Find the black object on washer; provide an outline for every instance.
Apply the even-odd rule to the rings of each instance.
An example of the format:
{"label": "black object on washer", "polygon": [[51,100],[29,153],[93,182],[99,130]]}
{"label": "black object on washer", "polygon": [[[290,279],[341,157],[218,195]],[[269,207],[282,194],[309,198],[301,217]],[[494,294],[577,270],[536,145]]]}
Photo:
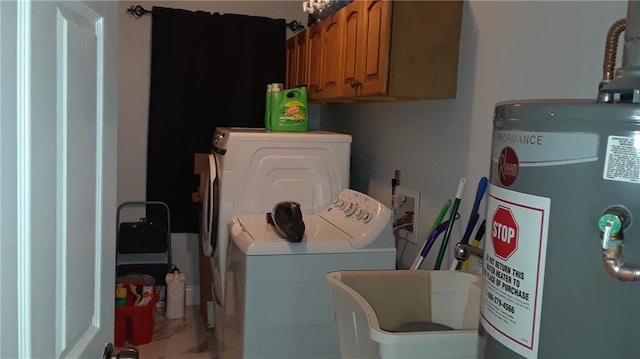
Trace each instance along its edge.
{"label": "black object on washer", "polygon": [[272,212],[273,213],[267,213],[267,223],[272,225],[276,233],[281,237],[291,242],[301,242],[305,232],[305,226],[299,202],[285,201],[276,204]]}

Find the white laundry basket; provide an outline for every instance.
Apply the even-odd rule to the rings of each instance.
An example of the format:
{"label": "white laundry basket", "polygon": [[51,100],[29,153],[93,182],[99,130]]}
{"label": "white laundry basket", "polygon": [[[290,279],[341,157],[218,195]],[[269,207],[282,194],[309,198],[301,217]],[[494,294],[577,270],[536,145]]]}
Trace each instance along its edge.
{"label": "white laundry basket", "polygon": [[[333,291],[341,358],[346,359],[362,358],[405,359],[415,358],[428,359],[476,359],[477,332],[482,279],[477,275],[456,271],[398,270],[381,270],[379,271],[340,271],[328,273],[326,279]],[[439,331],[399,332],[387,330],[391,328],[397,328],[406,322],[432,322],[446,325],[454,329]]]}

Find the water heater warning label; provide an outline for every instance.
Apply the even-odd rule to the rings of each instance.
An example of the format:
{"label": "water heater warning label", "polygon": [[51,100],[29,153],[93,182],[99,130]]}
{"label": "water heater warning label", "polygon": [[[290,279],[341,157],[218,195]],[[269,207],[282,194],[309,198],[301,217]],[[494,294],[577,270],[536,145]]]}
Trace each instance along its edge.
{"label": "water heater warning label", "polygon": [[483,267],[484,284],[481,311],[481,322],[489,334],[508,348],[528,359],[537,358],[541,304],[544,274],[550,203],[550,199],[517,192],[490,185],[488,206],[487,210],[489,227],[485,244]]}
{"label": "water heater warning label", "polygon": [[634,183],[640,183],[640,138],[632,137],[608,136],[607,149],[603,177],[604,179],[609,180]]}

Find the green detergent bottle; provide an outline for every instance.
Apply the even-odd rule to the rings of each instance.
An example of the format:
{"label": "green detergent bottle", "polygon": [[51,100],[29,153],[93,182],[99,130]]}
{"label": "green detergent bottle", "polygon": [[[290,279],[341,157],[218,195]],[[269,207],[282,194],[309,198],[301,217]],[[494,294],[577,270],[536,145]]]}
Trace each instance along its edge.
{"label": "green detergent bottle", "polygon": [[271,110],[271,100],[272,84],[267,84],[266,93],[265,114],[265,127],[267,130],[271,130],[271,124],[270,120]]}
{"label": "green detergent bottle", "polygon": [[304,132],[308,131],[307,91],[306,87],[300,87],[276,92],[272,88],[271,97],[271,121],[270,128],[272,131],[291,132]]}
{"label": "green detergent bottle", "polygon": [[284,84],[280,83],[272,83],[267,85],[266,95],[265,116],[265,128],[268,130],[272,130],[272,118],[271,118],[273,111],[274,105],[279,104],[279,102],[274,102],[273,98],[275,92],[276,94],[275,96],[278,100],[281,96]]}

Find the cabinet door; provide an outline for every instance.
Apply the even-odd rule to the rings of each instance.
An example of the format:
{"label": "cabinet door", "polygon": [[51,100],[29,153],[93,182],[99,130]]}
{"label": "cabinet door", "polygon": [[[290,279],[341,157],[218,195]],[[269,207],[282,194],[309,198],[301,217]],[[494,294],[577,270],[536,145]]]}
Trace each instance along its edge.
{"label": "cabinet door", "polygon": [[294,83],[294,87],[298,87],[307,86],[307,75],[308,71],[307,69],[308,61],[307,50],[307,41],[308,31],[303,31],[305,32],[300,33],[295,36],[296,45],[295,48],[297,65],[296,72],[296,80]]}
{"label": "cabinet door", "polygon": [[324,57],[322,63],[322,78],[320,98],[335,98],[340,96],[339,77],[340,51],[341,47],[341,31],[340,14],[335,14],[323,20],[323,53]]}
{"label": "cabinet door", "polygon": [[[391,10],[392,2],[380,0],[365,0],[363,12],[363,40],[365,45],[364,60],[364,67],[361,69],[362,73],[358,78],[362,84],[358,95],[366,95],[384,94],[387,92],[388,74],[388,67],[390,35]],[[415,36],[421,36],[419,33]]]}
{"label": "cabinet door", "polygon": [[296,82],[298,81],[297,77],[298,71],[298,64],[296,46],[296,37],[291,37],[286,42],[286,77],[285,84],[286,88],[295,87]]}
{"label": "cabinet door", "polygon": [[366,50],[363,39],[363,11],[364,1],[357,0],[353,2],[340,11],[341,16],[342,32],[341,53],[339,69],[340,92],[343,97],[351,97],[356,96],[361,82],[358,77],[364,72],[364,54]]}
{"label": "cabinet door", "polygon": [[308,97],[311,99],[318,99],[322,90],[321,86],[322,80],[322,57],[323,53],[322,48],[322,40],[323,36],[322,27],[322,23],[312,26],[307,30],[308,34],[307,44],[308,48],[307,52],[308,60],[307,76],[308,80],[307,82],[308,86]]}

